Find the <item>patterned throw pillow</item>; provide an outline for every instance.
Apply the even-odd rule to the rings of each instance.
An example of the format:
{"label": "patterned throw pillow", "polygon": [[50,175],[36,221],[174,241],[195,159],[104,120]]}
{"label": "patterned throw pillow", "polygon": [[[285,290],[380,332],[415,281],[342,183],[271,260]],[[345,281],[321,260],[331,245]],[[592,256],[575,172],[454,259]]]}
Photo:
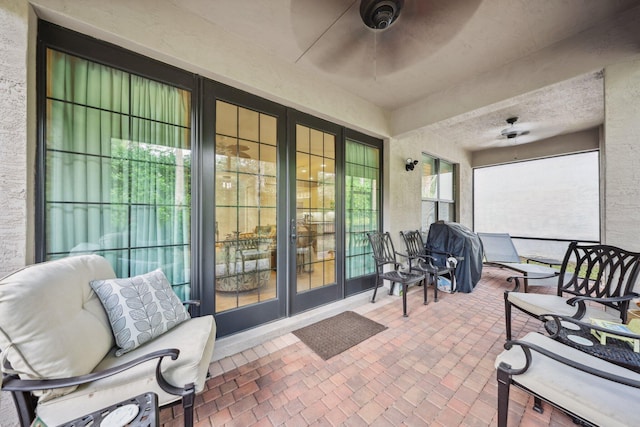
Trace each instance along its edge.
{"label": "patterned throw pillow", "polygon": [[166,277],[161,270],[157,270],[145,274],[129,278],[100,280],[91,281],[90,285],[99,298],[108,315],[117,346],[116,356],[119,356],[166,332],[180,323],[190,318],[189,314],[171,287]]}

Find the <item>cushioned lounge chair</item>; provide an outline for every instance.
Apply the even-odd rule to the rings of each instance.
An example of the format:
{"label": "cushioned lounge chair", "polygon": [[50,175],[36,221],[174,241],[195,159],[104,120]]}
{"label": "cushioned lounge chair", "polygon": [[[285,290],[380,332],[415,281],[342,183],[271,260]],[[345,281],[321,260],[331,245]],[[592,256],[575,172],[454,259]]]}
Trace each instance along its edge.
{"label": "cushioned lounge chair", "polygon": [[[558,270],[543,265],[526,263],[521,262],[521,258],[516,249],[511,237],[508,233],[477,233],[482,243],[483,249],[484,264],[510,269],[525,276],[538,277],[543,277],[545,278],[535,281],[536,286],[554,286],[558,282],[552,277],[545,277],[551,275],[556,274]],[[528,281],[526,277],[523,280],[523,291],[528,292]]]}
{"label": "cushioned lounge chair", "polygon": [[[46,425],[59,425],[143,393],[157,393],[159,406],[183,403],[185,427],[193,425],[193,406],[195,394],[204,389],[215,341],[216,325],[213,316],[189,317],[161,273],[152,272],[132,279],[117,279],[109,261],[97,255],[80,255],[31,265],[0,279],[0,342],[3,376],[2,390],[12,392],[22,426],[29,426],[37,415]],[[124,350],[115,337],[111,324],[113,314],[125,307],[116,288],[118,280],[135,282],[144,297],[139,299],[147,309],[152,303],[164,319],[170,318],[171,325],[159,330],[160,319],[155,316],[150,324],[160,334],[148,340],[138,339],[138,346]],[[110,297],[112,310],[106,311],[101,300],[102,296]],[[117,334],[121,338],[140,336],[136,330],[125,328],[132,334]],[[165,280],[147,281],[146,277],[154,274]],[[99,289],[110,290],[104,296]],[[144,330],[139,322],[135,329]],[[93,289],[99,284],[107,287]],[[135,295],[125,301],[133,302]]]}
{"label": "cushioned lounge chair", "polygon": [[594,426],[627,426],[638,425],[637,403],[640,399],[640,374],[565,345],[539,333],[531,332],[519,340],[506,342],[504,351],[496,359],[498,390],[498,427],[507,427],[510,385],[514,385],[535,397],[534,411],[543,412],[542,401],[549,403],[573,417],[576,424]]}

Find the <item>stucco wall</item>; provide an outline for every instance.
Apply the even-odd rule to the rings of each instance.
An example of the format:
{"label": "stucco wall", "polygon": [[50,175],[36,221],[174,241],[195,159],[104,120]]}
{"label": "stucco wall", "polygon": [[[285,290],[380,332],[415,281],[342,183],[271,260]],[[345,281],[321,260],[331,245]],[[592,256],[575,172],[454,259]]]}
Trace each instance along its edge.
{"label": "stucco wall", "polygon": [[387,146],[385,169],[385,186],[386,192],[384,229],[389,231],[393,239],[400,243],[399,234],[400,230],[421,229],[421,188],[422,164],[418,164],[413,171],[405,171],[405,160],[409,158],[421,160],[423,152],[436,157],[458,164],[459,178],[459,184],[457,188],[457,221],[472,229],[472,181],[471,158],[470,153],[425,130],[420,130],[390,140]]}
{"label": "stucco wall", "polygon": [[0,103],[0,203],[1,210],[0,231],[0,276],[24,265],[28,259],[27,250],[27,128],[27,90],[28,68],[27,64],[28,50],[28,8],[25,2],[20,0],[7,0],[0,9],[0,92],[1,96]]}
{"label": "stucco wall", "polygon": [[605,71],[605,125],[604,130],[605,140],[602,150],[604,169],[605,185],[603,242],[631,250],[640,251],[640,58],[633,61],[624,62],[607,67]]}

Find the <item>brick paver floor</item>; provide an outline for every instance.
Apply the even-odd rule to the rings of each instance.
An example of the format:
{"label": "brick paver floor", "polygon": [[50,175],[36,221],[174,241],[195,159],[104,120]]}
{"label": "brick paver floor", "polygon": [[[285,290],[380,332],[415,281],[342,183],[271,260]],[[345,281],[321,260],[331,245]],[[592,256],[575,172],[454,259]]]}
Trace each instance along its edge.
{"label": "brick paver floor", "polygon": [[[422,289],[411,289],[408,295],[409,318],[403,318],[400,297],[371,309],[370,305],[360,308],[363,315],[387,326],[386,330],[326,361],[322,359],[290,333],[259,345],[243,352],[212,363],[205,391],[196,398],[195,417],[197,426],[429,426],[496,426],[497,390],[494,361],[504,342],[504,312],[503,291],[511,286],[504,280],[512,273],[486,266],[481,280],[472,293],[440,294],[439,302],[433,302],[431,287],[428,306],[422,305]],[[574,426],[569,417],[546,404],[543,415],[532,410],[533,398],[512,386],[509,410],[509,426]],[[518,312],[513,323],[514,338],[532,330],[542,330],[539,321]],[[166,426],[182,426],[181,407],[174,407],[161,410],[161,422]],[[553,289],[533,287],[530,291],[549,292]]]}

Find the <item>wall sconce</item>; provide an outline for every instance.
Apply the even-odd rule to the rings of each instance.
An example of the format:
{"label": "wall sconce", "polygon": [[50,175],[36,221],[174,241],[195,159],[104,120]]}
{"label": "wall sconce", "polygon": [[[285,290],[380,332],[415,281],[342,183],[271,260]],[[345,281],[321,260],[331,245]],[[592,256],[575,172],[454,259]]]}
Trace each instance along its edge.
{"label": "wall sconce", "polygon": [[418,163],[419,162],[418,160],[414,160],[410,158],[407,158],[406,161],[405,167],[406,171],[413,171],[415,167]]}

